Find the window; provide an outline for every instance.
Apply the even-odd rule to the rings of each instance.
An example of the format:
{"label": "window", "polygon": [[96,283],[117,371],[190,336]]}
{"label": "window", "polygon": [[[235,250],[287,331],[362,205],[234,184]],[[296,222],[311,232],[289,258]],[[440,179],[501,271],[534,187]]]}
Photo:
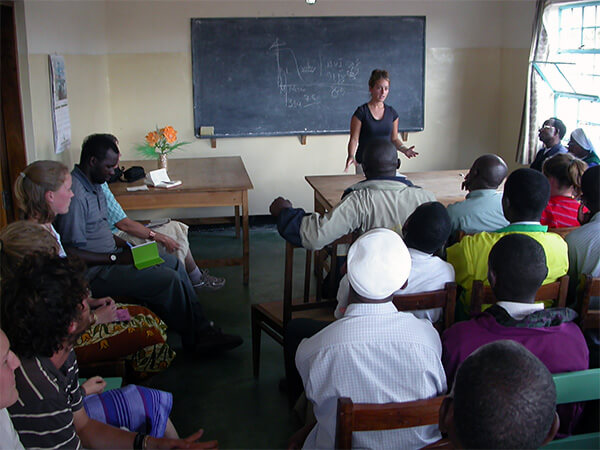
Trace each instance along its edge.
{"label": "window", "polygon": [[570,131],[579,127],[583,128],[596,147],[600,147],[600,1],[592,2],[573,2],[548,8],[544,15],[544,19],[548,40],[548,56],[546,61],[534,61],[533,66],[545,83],[548,94],[546,100],[545,110],[554,112],[554,116],[561,118],[567,126],[568,131],[565,141],[569,138]]}

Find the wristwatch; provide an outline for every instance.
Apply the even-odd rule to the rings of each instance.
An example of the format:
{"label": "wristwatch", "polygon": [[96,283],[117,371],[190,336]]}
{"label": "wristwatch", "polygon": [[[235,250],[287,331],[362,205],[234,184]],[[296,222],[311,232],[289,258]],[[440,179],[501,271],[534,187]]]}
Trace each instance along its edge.
{"label": "wristwatch", "polygon": [[153,240],[155,240],[156,234],[153,230],[149,230],[148,239]]}
{"label": "wristwatch", "polygon": [[115,254],[110,254],[109,258],[110,258],[111,263],[116,263],[117,259],[117,255]]}

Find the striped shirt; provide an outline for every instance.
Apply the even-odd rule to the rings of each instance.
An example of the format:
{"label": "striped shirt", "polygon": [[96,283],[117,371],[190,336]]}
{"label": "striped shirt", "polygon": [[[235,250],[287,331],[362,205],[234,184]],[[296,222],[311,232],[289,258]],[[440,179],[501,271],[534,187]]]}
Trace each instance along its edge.
{"label": "striped shirt", "polygon": [[84,407],[78,381],[78,368],[75,354],[72,350],[67,359],[61,368],[57,369],[48,357],[36,357],[29,359],[21,358],[21,365],[15,372],[16,383],[19,394],[19,398],[15,404],[8,408],[14,426],[24,447],[29,449],[50,448],[68,448],[79,449],[81,444],[73,422],[73,413]]}
{"label": "striped shirt", "polygon": [[580,204],[577,200],[566,196],[552,196],[542,214],[540,221],[541,225],[546,225],[551,228],[576,227],[580,225],[577,219],[578,211]]}

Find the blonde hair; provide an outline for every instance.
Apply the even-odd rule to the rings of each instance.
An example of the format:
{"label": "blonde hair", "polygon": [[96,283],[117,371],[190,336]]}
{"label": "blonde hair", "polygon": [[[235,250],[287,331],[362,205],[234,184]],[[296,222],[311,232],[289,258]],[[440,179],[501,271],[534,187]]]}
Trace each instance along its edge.
{"label": "blonde hair", "polygon": [[35,220],[41,223],[49,223],[54,219],[55,215],[48,204],[45,195],[49,191],[55,192],[61,187],[65,180],[68,173],[68,168],[63,164],[56,161],[43,160],[37,161],[27,166],[20,174],[15,183],[14,189],[18,205],[23,214],[23,218]]}
{"label": "blonde hair", "polygon": [[53,234],[45,227],[40,224],[30,221],[21,220],[10,224],[0,231],[0,274],[2,279],[4,279],[17,271],[18,266],[26,256],[36,253],[50,254],[54,256],[59,254],[60,248],[58,242]]}
{"label": "blonde hair", "polygon": [[542,171],[546,177],[552,177],[556,179],[561,187],[573,187],[577,195],[580,195],[581,191],[581,178],[583,174],[587,169],[588,165],[583,161],[566,152],[565,154],[557,154],[545,160],[542,167]]}

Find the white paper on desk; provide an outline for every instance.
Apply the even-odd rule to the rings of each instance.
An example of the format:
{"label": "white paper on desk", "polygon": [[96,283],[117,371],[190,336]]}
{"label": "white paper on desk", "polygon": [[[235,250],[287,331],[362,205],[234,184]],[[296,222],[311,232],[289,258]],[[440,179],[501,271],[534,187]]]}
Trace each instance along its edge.
{"label": "white paper on desk", "polygon": [[137,186],[127,187],[127,191],[131,192],[138,191],[149,191],[148,186],[144,185],[140,185],[142,186]]}
{"label": "white paper on desk", "polygon": [[148,172],[146,176],[145,183],[148,185],[161,188],[168,188],[177,186],[183,183],[179,180],[171,181],[167,173],[166,169],[162,168]]}

